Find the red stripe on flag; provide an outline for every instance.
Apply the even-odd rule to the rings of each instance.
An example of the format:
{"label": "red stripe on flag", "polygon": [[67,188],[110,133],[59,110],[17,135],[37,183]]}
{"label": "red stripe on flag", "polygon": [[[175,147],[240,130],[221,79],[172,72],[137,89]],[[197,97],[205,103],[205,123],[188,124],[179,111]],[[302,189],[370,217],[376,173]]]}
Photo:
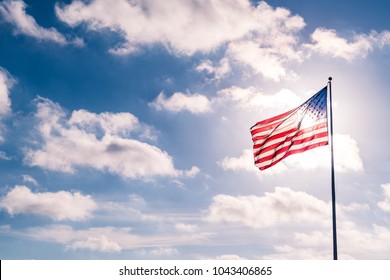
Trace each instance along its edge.
{"label": "red stripe on flag", "polygon": [[259,150],[259,152],[255,153],[255,157],[260,154],[263,153],[274,150],[276,152],[275,153],[279,150],[283,148],[284,145],[281,144],[289,143],[289,150],[291,147],[292,149],[294,145],[298,145],[303,144],[307,142],[311,141],[315,139],[327,137],[328,133],[327,132],[323,132],[321,133],[320,133],[312,135],[309,137],[298,140],[294,140],[292,141],[291,142],[292,138],[288,140],[279,142],[272,145],[266,147],[266,148]]}

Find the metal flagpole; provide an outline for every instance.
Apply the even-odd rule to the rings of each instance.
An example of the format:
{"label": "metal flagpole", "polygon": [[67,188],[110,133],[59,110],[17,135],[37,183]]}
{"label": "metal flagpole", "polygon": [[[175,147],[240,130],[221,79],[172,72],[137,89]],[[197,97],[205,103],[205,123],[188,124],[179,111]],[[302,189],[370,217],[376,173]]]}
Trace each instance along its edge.
{"label": "metal flagpole", "polygon": [[329,99],[330,107],[330,129],[331,151],[331,178],[332,200],[332,213],[333,235],[333,259],[336,260],[338,259],[337,248],[337,241],[336,220],[336,204],[335,183],[334,161],[333,138],[333,123],[332,102],[332,90],[331,85],[332,77],[329,77],[328,84]]}

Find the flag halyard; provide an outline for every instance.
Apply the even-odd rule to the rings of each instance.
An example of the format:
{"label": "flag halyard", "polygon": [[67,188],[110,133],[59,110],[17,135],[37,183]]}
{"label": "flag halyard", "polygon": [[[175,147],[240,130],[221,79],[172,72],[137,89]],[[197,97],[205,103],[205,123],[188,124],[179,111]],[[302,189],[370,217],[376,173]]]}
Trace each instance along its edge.
{"label": "flag halyard", "polygon": [[250,128],[253,142],[253,149],[255,164],[260,170],[264,170],[274,165],[290,155],[303,152],[317,147],[327,145],[328,141],[327,106],[327,88],[326,86],[300,106],[287,112],[267,119],[259,122]]}

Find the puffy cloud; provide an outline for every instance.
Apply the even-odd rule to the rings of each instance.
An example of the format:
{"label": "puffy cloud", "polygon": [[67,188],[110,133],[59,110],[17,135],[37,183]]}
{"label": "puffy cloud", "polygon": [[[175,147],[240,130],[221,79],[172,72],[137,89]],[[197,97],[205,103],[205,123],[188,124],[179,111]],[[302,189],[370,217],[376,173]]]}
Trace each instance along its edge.
{"label": "puffy cloud", "polygon": [[[347,172],[355,172],[364,171],[363,162],[360,156],[360,152],[357,141],[349,135],[339,134],[334,134],[334,154],[335,168],[336,172],[344,173]],[[330,168],[330,156],[328,147],[321,147],[311,151],[289,157],[286,161],[286,165],[291,167],[294,166],[306,170],[311,170],[322,167]]]}
{"label": "puffy cloud", "polygon": [[199,174],[200,170],[198,167],[194,166],[191,169],[187,170],[180,171],[177,173],[181,174],[181,176],[192,178]]}
{"label": "puffy cloud", "polygon": [[163,93],[160,93],[158,97],[149,105],[158,110],[167,110],[173,112],[188,111],[194,114],[199,114],[206,113],[211,111],[211,102],[206,96],[198,94],[186,94],[179,92],[177,92],[167,99]]}
{"label": "puffy cloud", "polygon": [[335,169],[340,172],[357,171],[364,171],[363,161],[360,156],[360,152],[357,141],[349,135],[339,134],[335,134],[334,137]]}
{"label": "puffy cloud", "polygon": [[298,39],[297,32],[301,30],[305,25],[303,19],[298,16],[292,16],[288,10],[283,8],[273,8],[264,2],[261,2],[256,9],[255,15],[259,24],[261,21],[261,26],[254,30],[251,35],[239,40],[232,41],[227,48],[227,56],[240,65],[248,67],[258,74],[262,75],[264,78],[276,81],[283,79],[296,80],[298,75],[287,69],[288,63],[293,61],[300,62],[303,58],[301,53],[297,48]]}
{"label": "puffy cloud", "polygon": [[175,93],[170,97],[168,98],[162,93],[152,102],[149,105],[158,110],[167,110],[173,112],[187,111],[196,114],[203,114],[211,112],[218,104],[227,104],[239,107],[240,108],[257,110],[286,107],[297,106],[302,102],[301,98],[295,93],[287,89],[283,89],[274,94],[265,94],[259,91],[254,87],[242,88],[237,86],[234,86],[217,91],[217,96],[213,98],[209,98],[201,94],[186,94],[179,92]]}
{"label": "puffy cloud", "polygon": [[[11,110],[11,101],[9,96],[10,94],[10,90],[15,81],[8,73],[6,70],[0,67],[0,141],[1,143],[4,139],[4,138],[3,134],[5,129],[2,123],[1,122],[2,118],[3,118],[10,114]],[[5,155],[5,153],[4,152],[0,152],[0,158],[5,159],[9,158]]]}
{"label": "puffy cloud", "polygon": [[347,39],[340,37],[334,29],[317,28],[311,36],[313,43],[304,45],[309,51],[333,57],[339,57],[351,61],[357,58],[365,58],[376,47],[380,48],[390,43],[390,31],[385,31],[379,34],[373,30],[370,34],[355,34],[352,41],[348,41]]}
{"label": "puffy cloud", "polygon": [[390,184],[388,183],[386,184],[382,184],[381,186],[383,190],[384,196],[384,200],[378,203],[378,207],[380,207],[383,211],[390,212]]}
{"label": "puffy cloud", "polygon": [[38,129],[41,140],[37,148],[26,148],[24,162],[31,166],[37,166],[51,170],[72,173],[78,167],[88,167],[106,171],[128,178],[146,178],[157,175],[166,176],[193,176],[197,168],[193,167],[190,171],[176,170],[173,165],[173,160],[167,153],[152,145],[130,138],[138,132],[141,136],[150,128],[141,124],[136,117],[128,113],[107,113],[95,114],[82,110],[74,111],[69,119],[67,119],[66,112],[57,104],[47,99],[40,98],[38,101],[36,117],[38,124]]}
{"label": "puffy cloud", "polygon": [[25,174],[22,175],[23,182],[30,183],[34,185],[34,186],[38,186],[38,183],[32,176]]}
{"label": "puffy cloud", "polygon": [[[271,168],[261,171],[254,167],[254,162],[252,150],[245,149],[239,157],[226,157],[218,163],[225,170],[242,171],[253,172],[260,176],[270,174],[277,174],[290,169],[294,169],[311,170],[319,168],[330,168],[330,152],[328,147],[320,147],[303,153],[290,156]],[[360,152],[357,142],[349,135],[334,134],[335,171],[344,173],[353,171],[356,172],[363,170],[363,162],[360,156]]]}
{"label": "puffy cloud", "polygon": [[149,254],[156,257],[169,256],[178,255],[179,253],[177,249],[176,248],[168,247],[159,247],[151,250],[147,253]]}
{"label": "puffy cloud", "polygon": [[0,151],[0,160],[8,160],[6,161],[13,159],[10,157],[6,155],[8,154],[4,153],[6,152]]}
{"label": "puffy cloud", "polygon": [[279,163],[273,167],[260,172],[258,168],[254,164],[253,150],[245,149],[239,157],[226,157],[222,160],[217,163],[226,171],[233,171],[237,172],[242,171],[250,172],[260,177],[265,175],[278,174],[286,170],[287,169],[286,165],[282,162]]}
{"label": "puffy cloud", "polygon": [[287,78],[291,80],[295,80],[298,76],[292,72],[288,72],[285,67],[285,63],[292,59],[286,58],[278,51],[273,48],[260,48],[258,42],[251,40],[247,40],[243,41],[236,42],[229,44],[228,53],[229,57],[236,61],[245,66],[249,66],[255,73],[260,74],[264,77],[271,80],[278,81],[283,78]]}
{"label": "puffy cloud", "polygon": [[[331,231],[330,229],[326,231],[315,231],[307,233],[296,233],[292,234],[292,238],[286,242],[289,243],[280,245],[275,245],[274,248],[275,252],[271,254],[263,256],[264,259],[279,260],[327,260],[332,258],[332,250],[331,252],[332,240]],[[341,259],[351,259],[351,256],[343,252],[339,252],[338,256],[340,260]]]}
{"label": "puffy cloud", "polygon": [[14,81],[7,72],[6,70],[0,67],[0,117],[4,116],[10,113],[11,109],[11,101],[9,97],[10,92],[10,89],[14,83]]}
{"label": "puffy cloud", "polygon": [[32,214],[46,216],[56,221],[67,220],[77,221],[80,220],[84,220],[90,217],[92,213],[97,207],[97,206],[93,199],[89,196],[85,196],[78,192],[72,193],[65,191],[54,192],[32,193],[30,189],[24,186],[16,186],[0,200],[0,207],[6,210],[10,215],[23,214]]}
{"label": "puffy cloud", "polygon": [[[252,69],[266,78],[274,80],[296,77],[284,68],[289,61],[300,60],[301,55],[295,48],[298,38],[297,34],[305,25],[303,19],[298,16],[292,16],[288,10],[283,8],[273,8],[264,2],[260,2],[257,6],[253,5],[247,0],[222,0],[208,1],[200,0],[188,1],[172,0],[160,2],[156,1],[134,1],[118,0],[109,3],[103,0],[94,0],[87,3],[77,0],[68,5],[56,4],[56,11],[58,18],[71,26],[75,26],[83,24],[90,30],[108,30],[116,32],[122,36],[125,42],[109,51],[113,53],[122,55],[136,52],[144,45],[161,44],[173,53],[191,55],[197,52],[209,52],[221,47],[227,47],[226,55],[238,64]],[[230,67],[225,59],[220,62],[220,66],[216,67],[207,62],[201,64],[197,70],[205,70],[213,73],[217,79],[228,73]]]}
{"label": "puffy cloud", "polygon": [[211,81],[218,81],[227,76],[231,71],[231,67],[228,59],[226,58],[222,58],[217,65],[214,66],[214,63],[210,60],[205,60],[200,63],[195,69],[196,71],[201,72],[205,72],[212,76]]}
{"label": "puffy cloud", "polygon": [[81,39],[77,38],[72,41],[68,41],[66,37],[60,33],[54,28],[49,28],[49,29],[39,26],[34,18],[26,13],[26,5],[23,1],[19,0],[14,1],[8,0],[4,0],[0,5],[0,13],[6,21],[12,24],[15,28],[15,33],[19,34],[23,34],[37,39],[43,41],[51,41],[59,44],[64,45],[68,43],[73,43],[81,46],[84,44]]}
{"label": "puffy cloud", "polygon": [[95,237],[89,237],[85,240],[79,240],[72,243],[72,244],[66,247],[69,249],[75,250],[78,249],[87,249],[92,251],[113,252],[119,252],[121,251],[121,247],[119,246],[117,242],[108,240],[106,236],[102,235],[103,236]]}
{"label": "puffy cloud", "polygon": [[231,86],[233,87],[223,89],[218,91],[218,95],[216,99],[217,102],[230,103],[236,104],[238,106],[243,108],[248,109],[248,108],[257,110],[275,108],[279,108],[284,107],[289,108],[292,106],[298,106],[302,101],[300,97],[295,93],[287,89],[283,89],[274,94],[265,94],[259,91],[254,87],[243,88],[236,86]]}
{"label": "puffy cloud", "polygon": [[277,226],[286,224],[307,223],[315,223],[320,225],[324,225],[328,219],[329,208],[328,204],[310,195],[303,192],[297,192],[285,187],[276,187],[273,193],[267,193],[263,196],[242,196],[218,195],[213,197],[213,201],[208,209],[206,219],[211,222],[241,223],[249,227],[256,228],[264,228]]}
{"label": "puffy cloud", "polygon": [[225,170],[231,170],[235,171],[244,170],[250,172],[257,172],[258,169],[254,166],[253,161],[253,153],[250,149],[247,149],[243,150],[242,155],[238,157],[225,157],[221,162],[220,160],[219,165]]}
{"label": "puffy cloud", "polygon": [[357,224],[345,221],[339,223],[338,230],[339,251],[347,255],[346,257],[357,259],[389,259],[390,255],[389,253],[390,247],[390,231],[387,227],[374,224],[367,229],[359,227]]}
{"label": "puffy cloud", "polygon": [[73,111],[68,123],[69,125],[74,126],[84,131],[98,135],[108,134],[111,135],[125,136],[129,135],[137,129],[139,128],[139,122],[137,118],[129,113],[117,113],[115,114],[106,112],[99,114],[92,113],[85,110],[79,110]]}
{"label": "puffy cloud", "polygon": [[173,0],[161,2],[151,1],[134,1],[118,0],[109,3],[103,0],[96,0],[86,3],[75,1],[68,5],[56,5],[57,16],[63,21],[72,26],[79,25],[85,23],[90,30],[108,29],[119,32],[127,42],[119,48],[121,53],[134,51],[140,45],[160,43],[178,53],[192,54],[198,51],[210,51],[227,41],[239,38],[255,28],[257,23],[253,15],[253,8],[247,0],[235,1],[231,0],[225,1],[218,0],[214,2],[198,0],[189,2],[185,1]]}

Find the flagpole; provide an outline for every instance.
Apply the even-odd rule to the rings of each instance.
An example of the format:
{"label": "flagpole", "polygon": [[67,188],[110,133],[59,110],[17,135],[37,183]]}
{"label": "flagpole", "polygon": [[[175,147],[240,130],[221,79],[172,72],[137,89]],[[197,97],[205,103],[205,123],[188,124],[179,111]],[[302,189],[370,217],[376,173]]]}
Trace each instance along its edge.
{"label": "flagpole", "polygon": [[332,214],[333,236],[333,259],[336,260],[338,259],[337,248],[337,241],[336,220],[336,204],[335,183],[334,161],[333,138],[333,122],[332,101],[332,90],[331,85],[332,77],[329,77],[328,83],[328,87],[330,106],[330,125],[331,155],[331,179],[332,201]]}

